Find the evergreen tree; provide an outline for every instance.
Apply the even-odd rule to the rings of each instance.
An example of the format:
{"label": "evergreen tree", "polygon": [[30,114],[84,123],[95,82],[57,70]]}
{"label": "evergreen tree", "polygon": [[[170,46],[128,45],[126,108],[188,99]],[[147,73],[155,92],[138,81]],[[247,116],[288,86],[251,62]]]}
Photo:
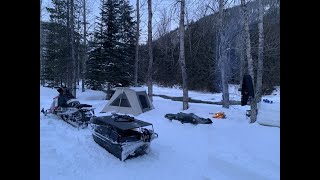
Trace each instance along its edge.
{"label": "evergreen tree", "polygon": [[135,23],[131,15],[132,11],[132,8],[126,0],[105,0],[107,1],[102,3],[101,14],[100,12],[101,18],[98,27],[95,31],[95,42],[92,50],[89,55],[89,59],[87,65],[88,70],[87,75],[88,82],[92,87],[99,88],[103,84],[107,82],[114,86],[129,86],[133,80],[133,68],[135,49],[135,39],[134,35],[135,29]]}
{"label": "evergreen tree", "polygon": [[119,58],[120,56],[119,46],[121,44],[118,42],[119,38],[119,28],[118,18],[120,17],[119,12],[119,7],[120,5],[119,0],[107,0],[107,2],[103,5],[102,12],[102,21],[105,25],[105,30],[104,30],[102,35],[104,51],[104,56],[106,59],[104,66],[104,69],[106,73],[106,80],[113,85],[117,85],[119,79],[117,75],[120,74],[121,68],[122,67],[119,67],[117,62],[121,60]]}
{"label": "evergreen tree", "polygon": [[57,83],[65,81],[64,77],[66,76],[66,65],[68,61],[69,54],[68,47],[68,30],[66,25],[68,16],[67,9],[67,2],[59,0],[52,0],[53,8],[47,8],[47,10],[50,14],[50,23],[45,23],[43,28],[46,29],[47,35],[47,40],[45,48],[44,56],[46,60],[46,64],[44,66],[44,78],[53,82]]}
{"label": "evergreen tree", "polygon": [[119,27],[120,25],[118,36],[118,44],[119,42],[118,51],[119,51],[117,60],[115,64],[119,71],[113,75],[118,81],[122,86],[126,86],[130,85],[133,80],[134,67],[133,66],[134,64],[136,40],[135,39],[135,23],[132,16],[131,15],[133,12],[132,8],[129,4],[127,0],[120,0],[120,5],[118,21]]}
{"label": "evergreen tree", "polygon": [[[46,36],[44,44],[44,48],[43,57],[46,63],[42,65],[44,69],[43,75],[44,79],[55,83],[55,85],[71,85],[67,83],[70,82],[71,76],[73,72],[78,67],[72,67],[71,54],[71,43],[76,47],[74,52],[75,57],[79,60],[81,47],[79,39],[80,35],[78,32],[74,31],[74,39],[78,39],[75,42],[71,42],[70,36],[70,32],[69,24],[70,14],[69,12],[70,8],[68,5],[68,0],[52,0],[52,7],[48,7],[46,8],[49,13],[50,17],[49,22],[43,23],[43,31],[45,32]],[[74,9],[78,11],[80,7],[77,4]],[[79,16],[79,12],[74,14]],[[74,19],[79,19],[76,15]],[[78,30],[79,32],[80,27],[79,25]]]}
{"label": "evergreen tree", "polygon": [[90,86],[93,90],[100,89],[103,87],[102,86],[100,86],[106,82],[105,77],[106,79],[106,75],[104,69],[105,60],[103,52],[104,51],[103,46],[103,40],[102,36],[103,26],[101,22],[97,24],[97,28],[95,29],[94,36],[94,40],[90,42],[89,43],[91,50],[89,53],[88,61],[86,63],[86,70],[87,68],[86,75],[86,84]]}

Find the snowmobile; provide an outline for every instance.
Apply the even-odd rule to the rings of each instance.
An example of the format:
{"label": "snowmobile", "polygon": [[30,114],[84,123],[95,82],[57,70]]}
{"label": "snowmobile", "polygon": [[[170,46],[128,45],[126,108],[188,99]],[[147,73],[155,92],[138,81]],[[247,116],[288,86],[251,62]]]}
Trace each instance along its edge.
{"label": "snowmobile", "polygon": [[[150,123],[135,119],[136,118],[126,115],[113,114],[109,116],[92,117],[89,126],[93,136],[94,141],[109,152],[122,161],[148,153],[150,150],[150,146],[151,142],[156,138],[158,138],[158,134],[154,132],[153,125]],[[152,128],[146,128],[150,126]]]}
{"label": "snowmobile", "polygon": [[95,116],[94,111],[95,108],[92,107],[92,105],[85,104],[81,104],[78,100],[74,99],[70,99],[67,101],[67,105],[66,107],[62,107],[58,106],[58,96],[56,96],[55,98],[54,96],[50,109],[44,110],[44,107],[41,111],[45,116],[48,114],[53,114],[58,116],[63,120],[68,123],[77,128],[82,128],[80,129],[87,127],[90,120],[90,118]]}

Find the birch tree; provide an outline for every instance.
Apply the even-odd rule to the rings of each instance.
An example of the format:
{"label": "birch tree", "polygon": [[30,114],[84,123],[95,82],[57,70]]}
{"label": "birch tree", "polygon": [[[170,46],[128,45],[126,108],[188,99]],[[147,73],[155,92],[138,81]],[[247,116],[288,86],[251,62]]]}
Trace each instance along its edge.
{"label": "birch tree", "polygon": [[87,31],[86,24],[87,26],[86,17],[86,0],[83,0],[83,21],[84,25],[83,25],[84,30],[83,34],[84,50],[84,57],[82,63],[82,92],[85,92],[85,85],[84,87],[85,81],[86,67],[87,57],[88,59],[87,52],[87,41],[86,37],[87,35]]}
{"label": "birch tree", "polygon": [[[251,54],[251,45],[249,29],[249,15],[247,7],[247,2],[246,4],[245,0],[241,0],[241,4],[243,12],[244,20],[244,36],[246,47],[245,45],[246,51],[246,55],[248,63],[248,72],[252,79],[253,87],[255,87],[254,78],[255,80],[254,75],[253,62]],[[250,119],[250,123],[254,123],[256,121],[257,117],[257,104],[255,100],[255,98],[252,98],[250,102],[251,112]]]}
{"label": "birch tree", "polygon": [[239,78],[240,86],[238,87],[242,87],[242,80],[246,69],[245,66],[246,63],[245,62],[244,44],[244,34],[243,29],[240,33],[240,36],[238,41],[238,45],[240,56],[239,54],[240,58],[240,71]]}
{"label": "birch tree", "polygon": [[152,0],[148,0],[148,48],[149,62],[147,76],[147,77],[148,95],[151,101],[153,101],[152,94],[153,93],[152,88],[152,71],[153,59],[152,42]]}
{"label": "birch tree", "polygon": [[40,78],[41,82],[40,80],[41,85],[44,85],[43,72],[44,63],[43,54],[42,47],[43,49],[43,37],[42,22],[42,0],[40,0]]}
{"label": "birch tree", "polygon": [[140,17],[139,10],[139,0],[136,0],[136,15],[137,21],[136,38],[136,46],[135,59],[135,63],[134,67],[135,65],[134,78],[134,85],[137,86],[138,84],[138,69],[139,53],[139,35],[140,31],[139,26]]}
{"label": "birch tree", "polygon": [[258,0],[258,8],[259,12],[258,25],[259,36],[258,55],[258,62],[257,75],[256,94],[256,101],[258,104],[261,100],[262,92],[262,85],[263,69],[263,65],[264,47],[264,36],[263,21],[263,17],[264,11],[262,3],[262,0]]}
{"label": "birch tree", "polygon": [[223,22],[224,16],[224,0],[219,0],[219,17],[218,21],[219,31],[219,60],[221,76],[222,90],[222,106],[225,108],[229,108],[229,97],[228,82],[228,78],[226,70],[227,57],[226,53],[227,51],[225,34]]}
{"label": "birch tree", "polygon": [[[67,23],[66,21],[67,27],[67,40],[69,44],[68,45],[68,49],[71,45],[70,44],[70,0],[67,0]],[[70,49],[68,56],[68,60],[66,64],[67,68],[66,67],[67,73],[66,71],[67,81],[67,87],[72,87],[72,81],[70,77],[70,74],[72,74],[69,60],[70,60],[70,57],[69,56],[71,55],[71,51]]]}
{"label": "birch tree", "polygon": [[[81,49],[80,38],[81,40],[80,32],[81,26],[81,22],[80,17],[81,19],[80,13],[81,15],[80,8],[78,8],[77,15],[78,13],[77,18],[77,31],[76,31],[77,33],[75,38],[76,48],[76,64],[77,68],[76,75],[76,77],[77,75],[76,80],[78,86],[80,82],[80,67],[81,63],[79,62],[83,62],[79,59],[84,59],[80,57],[81,53],[80,55],[81,50],[80,47]],[[79,5],[78,3],[77,5]]]}
{"label": "birch tree", "polygon": [[189,101],[188,94],[188,82],[186,69],[185,56],[184,42],[185,32],[184,22],[185,12],[185,0],[180,0],[181,5],[180,6],[180,18],[179,29],[180,35],[179,33],[180,43],[180,52],[179,57],[181,69],[182,77],[183,96],[183,110],[189,109],[188,108],[188,99]]}
{"label": "birch tree", "polygon": [[75,98],[76,96],[76,64],[75,52],[74,41],[74,0],[70,0],[70,30],[71,44],[70,42],[71,48],[71,58],[73,67],[72,74],[72,93]]}

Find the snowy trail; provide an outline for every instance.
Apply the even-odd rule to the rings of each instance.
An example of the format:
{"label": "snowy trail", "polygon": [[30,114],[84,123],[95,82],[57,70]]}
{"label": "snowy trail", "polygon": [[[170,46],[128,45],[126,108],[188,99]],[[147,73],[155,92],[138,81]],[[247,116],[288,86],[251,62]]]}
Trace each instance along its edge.
{"label": "snowy trail", "polygon": [[[40,115],[40,178],[44,180],[103,180],[107,179],[132,180],[161,180],[165,179],[172,180],[182,179],[187,180],[253,180],[260,179],[275,180],[280,179],[280,128],[267,127],[256,124],[249,125],[244,118],[246,107],[234,106],[227,110],[215,105],[197,104],[190,104],[190,108],[186,112],[193,112],[202,117],[212,117],[209,113],[223,110],[227,115],[227,119],[221,120],[213,119],[213,125],[200,125],[182,124],[177,121],[170,121],[163,116],[168,113],[182,112],[182,103],[155,97],[154,102],[155,109],[142,114],[135,118],[153,123],[155,131],[159,134],[159,138],[154,140],[151,145],[151,150],[149,154],[122,162],[104,149],[94,142],[89,129],[77,129],[56,117]],[[80,102],[91,104],[96,108],[96,116],[108,115],[108,113],[102,114],[98,113],[108,101],[104,100],[104,94],[100,92],[90,91],[78,95]],[[49,107],[56,90],[41,88],[40,101],[41,107]],[[265,113],[269,116],[263,118],[277,118],[277,115]]]}

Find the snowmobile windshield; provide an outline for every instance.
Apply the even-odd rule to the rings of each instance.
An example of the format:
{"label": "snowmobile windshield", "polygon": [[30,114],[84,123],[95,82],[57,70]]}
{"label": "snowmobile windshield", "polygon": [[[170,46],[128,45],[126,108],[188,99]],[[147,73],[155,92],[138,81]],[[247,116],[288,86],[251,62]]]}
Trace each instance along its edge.
{"label": "snowmobile windshield", "polygon": [[51,105],[50,110],[53,111],[58,105],[58,97],[54,97],[56,98],[53,98],[53,101]]}

